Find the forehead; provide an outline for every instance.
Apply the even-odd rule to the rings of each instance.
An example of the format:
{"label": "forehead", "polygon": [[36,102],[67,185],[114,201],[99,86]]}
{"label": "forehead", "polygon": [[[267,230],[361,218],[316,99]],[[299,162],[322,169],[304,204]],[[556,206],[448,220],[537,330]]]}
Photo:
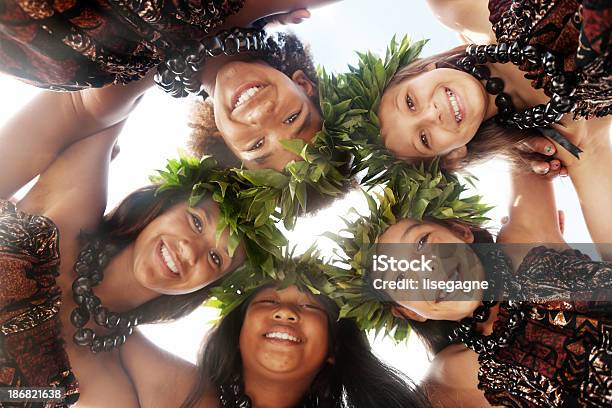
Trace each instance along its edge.
{"label": "forehead", "polygon": [[394,243],[407,242],[404,233],[410,228],[415,228],[422,224],[418,221],[410,218],[406,218],[401,220],[395,224],[389,227],[379,238],[378,243],[384,244],[389,243]]}
{"label": "forehead", "polygon": [[286,288],[281,289],[274,287],[268,287],[263,289],[259,291],[255,297],[255,299],[263,297],[272,296],[281,300],[286,301],[305,301],[307,300],[312,302],[321,303],[309,292],[301,291],[297,286],[293,285]]}

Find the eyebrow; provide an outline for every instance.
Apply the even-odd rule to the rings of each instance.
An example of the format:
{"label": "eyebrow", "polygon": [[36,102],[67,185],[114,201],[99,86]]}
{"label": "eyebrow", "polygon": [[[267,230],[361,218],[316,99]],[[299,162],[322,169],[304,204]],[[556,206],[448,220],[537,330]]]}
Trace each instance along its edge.
{"label": "eyebrow", "polygon": [[400,241],[403,241],[411,231],[420,226],[424,224],[420,223],[417,223],[419,222],[413,224],[407,228],[406,229],[402,235],[400,239]]}

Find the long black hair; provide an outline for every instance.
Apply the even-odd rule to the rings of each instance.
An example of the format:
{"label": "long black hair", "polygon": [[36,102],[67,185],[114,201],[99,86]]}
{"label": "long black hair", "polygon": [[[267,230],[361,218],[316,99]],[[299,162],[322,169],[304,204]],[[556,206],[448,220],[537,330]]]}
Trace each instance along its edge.
{"label": "long black hair", "polygon": [[[319,408],[402,408],[431,406],[425,396],[410,380],[393,368],[385,364],[374,355],[366,336],[357,326],[354,320],[345,318],[338,320],[338,308],[332,300],[324,296],[316,297],[323,304],[328,316],[329,344],[329,356],[334,358],[334,364],[326,362],[317,375],[302,403],[316,401],[314,405]],[[242,362],[239,350],[239,342],[240,334],[248,306],[256,293],[254,293],[237,308],[226,316],[222,320],[203,343],[198,360],[198,378],[196,384],[183,404],[181,408],[190,408],[196,405],[199,399],[207,392],[217,393],[220,387],[242,379]]]}

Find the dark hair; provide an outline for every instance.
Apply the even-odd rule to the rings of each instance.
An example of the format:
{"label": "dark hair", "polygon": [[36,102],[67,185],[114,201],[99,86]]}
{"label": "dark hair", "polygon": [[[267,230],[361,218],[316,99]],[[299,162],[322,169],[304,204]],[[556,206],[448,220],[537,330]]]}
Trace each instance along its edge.
{"label": "dark hair", "polygon": [[[196,102],[190,118],[189,125],[192,130],[190,140],[188,144],[192,153],[198,157],[205,154],[212,155],[224,166],[231,167],[240,167],[240,159],[229,149],[216,126],[212,102],[208,100]],[[291,33],[278,33],[267,38],[268,51],[255,59],[263,61],[275,69],[290,77],[298,70],[302,70],[315,85],[319,83],[313,59],[308,46],[304,45],[296,35]],[[318,91],[310,99],[321,114],[319,102]]]}
{"label": "dark hair", "polygon": [[[372,352],[367,338],[352,319],[338,319],[338,308],[332,300],[324,296],[315,296],[323,304],[328,315],[329,345],[330,355],[335,359],[333,364],[326,363],[314,380],[305,399],[315,400],[319,408],[346,408],[350,407],[389,408],[423,407],[430,405],[423,393],[402,374],[380,361]],[[248,306],[255,292],[237,308],[226,316],[210,334],[200,350],[198,376],[197,382],[182,407],[190,408],[196,404],[206,391],[214,391],[204,387],[210,383],[216,391],[221,386],[231,383],[242,376],[242,361],[239,351],[239,337]]]}
{"label": "dark hair", "polygon": [[[176,204],[187,201],[187,194],[167,190],[160,193],[156,193],[158,186],[151,185],[139,189],[128,195],[113,211],[106,215],[96,231],[92,235],[106,243],[115,245],[121,249],[132,243],[149,223]],[[219,282],[214,282],[201,289],[191,293],[179,295],[161,295],[135,308],[143,318],[142,323],[154,323],[175,320],[188,314],[197,308],[209,295],[209,288]]]}
{"label": "dark hair", "polygon": [[[515,147],[518,143],[533,135],[532,132],[511,128],[503,128],[495,123],[492,118],[482,123],[471,140],[467,144],[467,153],[465,157],[451,165],[443,160],[441,162],[442,166],[449,167],[450,170],[459,170],[468,166],[484,162],[496,156],[501,156],[520,167],[532,160],[543,160],[540,155],[524,152]],[[387,89],[399,84],[405,80],[428,71],[432,63],[437,68],[446,68],[457,69],[457,61],[465,55],[465,46],[459,46],[450,50],[424,58],[420,58],[398,70],[388,84]]]}
{"label": "dark hair", "polygon": [[[424,322],[420,322],[412,319],[409,323],[413,330],[421,340],[430,354],[435,355],[451,344],[449,336],[457,326],[457,322],[444,320],[428,320]],[[447,228],[451,228],[451,222],[459,223],[469,228],[474,236],[474,243],[494,243],[494,237],[487,229],[480,227],[470,225],[462,221],[456,220],[436,220],[428,219],[428,221],[434,222]]]}

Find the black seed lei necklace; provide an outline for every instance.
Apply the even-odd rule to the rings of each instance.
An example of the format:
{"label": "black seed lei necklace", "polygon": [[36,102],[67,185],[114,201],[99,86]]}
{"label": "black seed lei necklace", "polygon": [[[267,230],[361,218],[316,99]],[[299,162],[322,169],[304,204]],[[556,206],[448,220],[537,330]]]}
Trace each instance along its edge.
{"label": "black seed lei necklace", "polygon": [[[486,45],[479,45],[471,44],[466,49],[466,56],[457,62],[460,69],[472,75],[479,80],[486,81],[485,88],[488,93],[496,95],[495,102],[499,112],[494,119],[499,124],[506,127],[513,127],[521,129],[536,128],[546,128],[560,121],[564,114],[574,111],[576,104],[574,94],[579,80],[575,73],[563,70],[563,58],[551,52],[544,47],[527,44],[527,37],[524,33],[528,31],[531,24],[530,15],[522,4],[515,1],[511,8],[518,25],[522,32],[515,41]],[[550,79],[545,89],[552,96],[547,104],[542,104],[517,112],[510,96],[503,92],[504,84],[502,78],[492,77],[489,68],[483,64],[488,63],[510,63],[519,66],[527,61],[530,69],[542,68],[544,72]],[[557,132],[544,132],[577,158],[582,151]]]}
{"label": "black seed lei necklace", "polygon": [[[109,351],[123,344],[132,333],[134,329],[142,320],[142,316],[134,312],[130,312],[122,314],[112,312],[102,305],[100,300],[93,292],[93,287],[98,285],[103,279],[103,272],[111,258],[120,251],[116,246],[103,243],[99,240],[94,239],[88,243],[79,254],[74,266],[74,270],[77,276],[72,285],[73,298],[77,306],[72,312],[70,318],[71,322],[76,329],[73,338],[74,343],[80,346],[88,346],[93,354],[102,351]],[[107,335],[100,335],[85,326],[89,321],[92,315],[97,325],[110,329],[111,333]]]}
{"label": "black seed lei necklace", "polygon": [[178,53],[159,65],[154,79],[158,86],[168,93],[177,98],[185,97],[189,94],[193,94],[207,98],[208,94],[204,90],[199,77],[201,69],[208,58],[216,57],[222,55],[232,56],[241,53],[263,52],[267,50],[266,35],[264,30],[252,28],[234,28],[229,30],[224,30],[213,36],[191,45],[185,47]]}

